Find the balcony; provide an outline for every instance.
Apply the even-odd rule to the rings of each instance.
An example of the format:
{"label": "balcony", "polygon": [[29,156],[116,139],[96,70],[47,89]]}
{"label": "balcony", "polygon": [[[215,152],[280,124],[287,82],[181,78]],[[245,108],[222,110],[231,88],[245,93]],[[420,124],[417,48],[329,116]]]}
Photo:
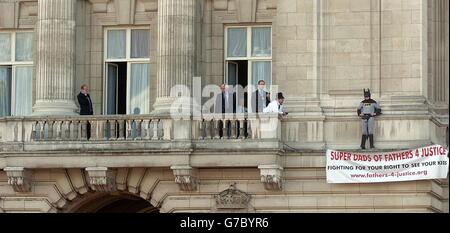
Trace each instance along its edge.
{"label": "balcony", "polygon": [[[177,119],[161,115],[123,115],[101,116],[58,116],[36,117],[10,117],[0,119],[0,167],[12,166],[41,167],[77,167],[102,166],[113,167],[126,165],[131,166],[170,166],[176,164],[190,164],[194,166],[251,166],[276,163],[282,146],[281,141],[281,118],[276,114],[249,115],[245,114],[207,114],[202,116]],[[260,155],[242,157],[247,154]],[[40,157],[46,157],[46,159],[36,159]]]}

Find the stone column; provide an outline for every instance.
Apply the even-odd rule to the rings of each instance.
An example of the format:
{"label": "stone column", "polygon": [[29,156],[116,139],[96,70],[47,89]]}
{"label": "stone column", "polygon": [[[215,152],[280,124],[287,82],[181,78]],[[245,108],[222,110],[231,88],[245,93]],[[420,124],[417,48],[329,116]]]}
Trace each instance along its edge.
{"label": "stone column", "polygon": [[198,15],[200,4],[200,0],[158,0],[158,37],[157,60],[158,65],[157,76],[157,98],[154,107],[156,113],[169,113],[171,104],[176,99],[170,96],[171,92],[171,88],[177,85],[185,85],[191,89],[192,80],[196,72],[196,50],[198,34]]}
{"label": "stone column", "polygon": [[77,108],[74,101],[75,94],[73,90],[75,67],[75,18],[76,0],[38,0],[38,18],[36,30],[37,43],[36,58],[36,102],[33,108],[34,115],[74,115]]}

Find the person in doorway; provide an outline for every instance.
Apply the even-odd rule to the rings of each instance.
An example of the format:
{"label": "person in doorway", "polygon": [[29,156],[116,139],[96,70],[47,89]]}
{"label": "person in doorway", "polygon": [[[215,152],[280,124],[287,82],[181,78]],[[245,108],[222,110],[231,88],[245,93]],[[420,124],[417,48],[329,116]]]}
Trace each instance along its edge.
{"label": "person in doorway", "polygon": [[[92,101],[90,96],[89,93],[89,88],[87,84],[82,84],[80,92],[77,97],[79,105],[80,105],[80,115],[94,115]],[[87,125],[87,138],[89,141],[91,134],[91,126],[89,122]]]}
{"label": "person in doorway", "polygon": [[369,139],[370,143],[370,149],[376,148],[374,146],[374,140],[373,136],[374,130],[374,117],[381,114],[381,109],[377,102],[371,98],[370,89],[364,89],[364,100],[360,104],[357,110],[357,115],[361,118],[362,122],[362,136],[360,148],[365,149],[366,140]]}

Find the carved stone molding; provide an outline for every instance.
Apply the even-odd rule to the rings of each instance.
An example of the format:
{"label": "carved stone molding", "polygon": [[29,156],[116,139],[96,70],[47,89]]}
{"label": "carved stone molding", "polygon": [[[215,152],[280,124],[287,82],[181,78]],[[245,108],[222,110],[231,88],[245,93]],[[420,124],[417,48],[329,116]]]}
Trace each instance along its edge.
{"label": "carved stone molding", "polygon": [[38,14],[38,5],[37,1],[32,1],[34,2],[20,2],[20,15],[23,16],[37,16]]}
{"label": "carved stone molding", "polygon": [[117,24],[134,24],[135,8],[135,0],[115,0],[116,16]]}
{"label": "carved stone molding", "polygon": [[[247,13],[250,18],[254,18],[257,9],[269,10],[273,10],[277,9],[277,0],[231,0],[232,2],[236,7],[238,11],[242,9],[242,14],[243,14]],[[213,3],[213,9],[217,11],[225,11],[229,10],[230,2],[230,0],[214,0]],[[251,10],[250,9],[252,10],[247,12],[247,10]],[[244,15],[243,17],[248,17]],[[244,9],[241,8],[244,7]],[[250,12],[251,14],[248,13]]]}
{"label": "carved stone molding", "polygon": [[18,2],[8,1],[10,2],[0,2],[0,13],[1,17],[0,24],[0,29],[5,28],[17,28],[18,26],[19,12]]}
{"label": "carved stone molding", "polygon": [[283,168],[277,165],[261,165],[257,167],[260,169],[261,181],[264,185],[266,190],[282,190],[282,176]]}
{"label": "carved stone molding", "polygon": [[228,0],[214,0],[213,5],[214,10],[227,10],[228,8]]}
{"label": "carved stone molding", "polygon": [[197,181],[196,170],[191,167],[187,165],[184,165],[180,166],[171,166],[171,168],[175,177],[175,181],[179,186],[182,191],[192,191],[196,190],[197,186]]}
{"label": "carved stone molding", "polygon": [[243,209],[248,208],[248,206],[250,199],[250,195],[236,188],[235,184],[231,184],[229,188],[223,191],[217,195],[215,196],[217,209]]}
{"label": "carved stone molding", "polygon": [[143,3],[145,11],[148,12],[156,12],[158,9],[158,0],[137,0],[140,1]]}
{"label": "carved stone molding", "polygon": [[31,190],[31,171],[26,169],[22,167],[7,167],[3,169],[6,173],[8,178],[8,184],[12,186],[15,192],[30,192]]}
{"label": "carved stone molding", "polygon": [[87,171],[89,179],[89,184],[92,189],[96,191],[103,192],[115,192],[117,189],[115,179],[116,171],[114,170],[110,170],[109,168],[105,167],[89,167],[85,169]]}
{"label": "carved stone molding", "polygon": [[92,5],[93,13],[107,13],[107,7],[110,0],[89,0],[89,1]]}
{"label": "carved stone molding", "polygon": [[258,1],[256,0],[235,0],[236,2],[237,13],[238,17],[238,21],[242,23],[247,22],[256,22],[256,17],[257,5]]}

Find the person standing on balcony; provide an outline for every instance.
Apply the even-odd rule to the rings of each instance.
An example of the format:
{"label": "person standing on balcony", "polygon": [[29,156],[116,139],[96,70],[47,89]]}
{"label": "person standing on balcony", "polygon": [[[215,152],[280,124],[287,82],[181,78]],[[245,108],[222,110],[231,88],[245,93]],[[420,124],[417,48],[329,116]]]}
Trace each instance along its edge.
{"label": "person standing on balcony", "polygon": [[80,115],[93,115],[93,108],[92,101],[89,94],[89,89],[88,85],[84,84],[81,87],[80,93],[79,93],[77,97],[80,107]]}
{"label": "person standing on balcony", "polygon": [[265,85],[265,81],[263,80],[259,80],[258,83],[258,89],[254,92],[252,94],[252,104],[251,102],[252,108],[252,112],[254,113],[258,113],[263,112],[264,108],[265,108],[269,105],[270,101],[270,93],[264,91]]}
{"label": "person standing on balcony", "polygon": [[[82,84],[80,92],[77,97],[80,107],[80,115],[93,115],[93,108],[92,101],[89,94],[89,88],[87,84]],[[91,126],[89,122],[87,125],[87,138],[89,141],[90,137],[91,131]]]}
{"label": "person standing on balcony", "polygon": [[[219,93],[216,97],[214,109],[215,109],[215,113],[224,114],[236,113],[235,95],[235,93],[231,93],[229,89],[229,86],[225,84],[221,84],[220,87],[221,93]],[[226,127],[227,136],[230,137],[231,135],[231,122],[227,121],[226,122]],[[219,128],[223,129],[224,123],[223,121],[219,121]],[[222,130],[219,131],[219,136],[222,137],[224,136]]]}
{"label": "person standing on balcony", "polygon": [[229,87],[228,85],[222,84],[220,86],[220,90],[221,92],[216,96],[215,105],[215,113],[223,113],[221,114],[230,113],[235,113],[236,109],[235,98],[235,94],[230,92]]}
{"label": "person standing on balcony", "polygon": [[283,106],[284,101],[285,99],[282,92],[281,94],[281,92],[277,94],[277,99],[273,101],[265,108],[263,110],[264,113],[278,113],[284,115],[282,116],[286,116],[288,113],[284,111]]}
{"label": "person standing on balcony", "polygon": [[374,117],[381,114],[381,109],[377,102],[371,98],[370,89],[364,89],[364,100],[360,104],[357,110],[357,114],[362,120],[362,133],[361,146],[360,144],[361,149],[365,149],[366,140],[369,138],[370,144],[371,149],[375,148],[374,145],[373,133],[374,129]]}

